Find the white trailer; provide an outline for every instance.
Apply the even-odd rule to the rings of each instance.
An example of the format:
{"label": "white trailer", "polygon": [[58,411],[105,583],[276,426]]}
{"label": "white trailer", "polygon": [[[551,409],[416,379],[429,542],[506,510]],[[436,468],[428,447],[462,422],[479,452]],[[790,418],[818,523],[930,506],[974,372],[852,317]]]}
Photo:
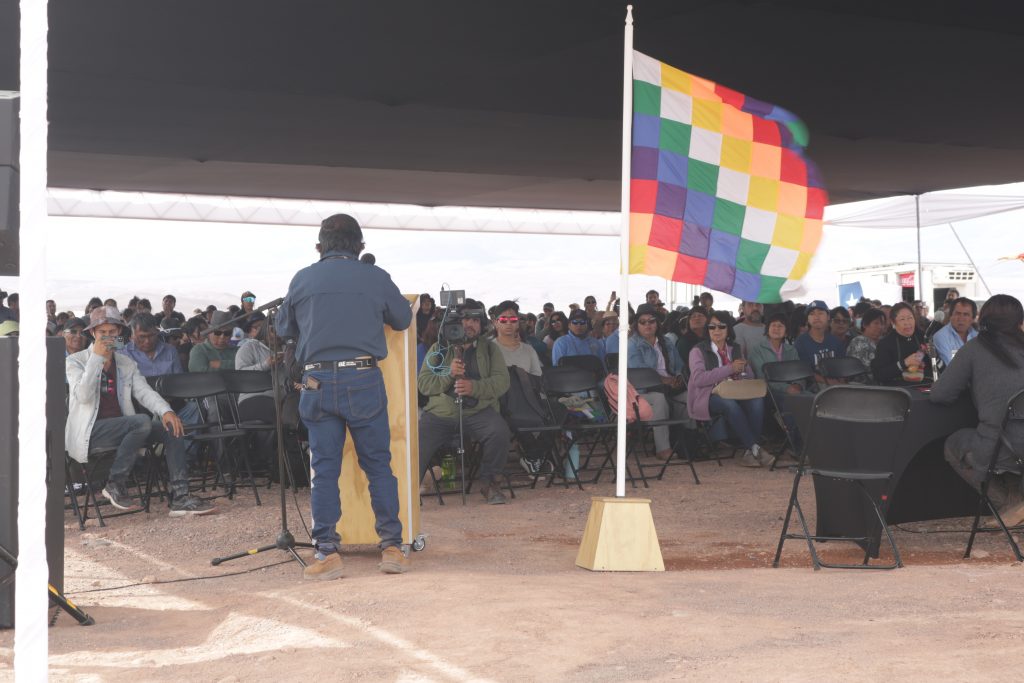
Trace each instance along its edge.
{"label": "white trailer", "polygon": [[[860,282],[865,297],[879,300],[886,304],[914,300],[918,263],[906,261],[902,262],[859,267],[838,271],[840,285]],[[933,311],[941,307],[950,289],[956,289],[961,295],[978,301],[986,296],[973,266],[967,263],[937,262],[923,262],[921,266],[922,282],[925,299]]]}

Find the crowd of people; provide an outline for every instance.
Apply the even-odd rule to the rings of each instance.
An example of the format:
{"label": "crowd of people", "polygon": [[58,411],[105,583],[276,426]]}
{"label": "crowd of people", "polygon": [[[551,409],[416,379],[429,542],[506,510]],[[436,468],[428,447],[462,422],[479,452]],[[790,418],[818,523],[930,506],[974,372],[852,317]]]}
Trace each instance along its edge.
{"label": "crowd of people", "polygon": [[[652,289],[637,308],[629,307],[628,367],[653,369],[663,378],[664,392],[647,395],[655,418],[680,418],[689,426],[720,417],[741,449],[740,464],[754,468],[770,465],[774,457],[763,444],[773,425],[764,418],[777,406],[783,415],[787,395],[815,390],[843,380],[828,377],[826,359],[857,358],[864,372],[853,381],[890,386],[912,386],[935,382],[931,400],[950,401],[969,390],[979,410],[981,426],[948,439],[947,460],[968,482],[978,488],[1010,394],[1024,386],[1024,334],[1020,301],[1009,295],[993,295],[979,311],[976,303],[952,290],[934,320],[923,301],[888,304],[863,298],[853,307],[831,307],[819,299],[806,304],[742,302],[735,313],[717,309],[709,291],[695,298],[691,305],[669,310]],[[457,428],[456,399],[461,399],[465,435],[481,445],[480,490],[489,503],[507,503],[498,479],[508,457],[512,431],[503,416],[500,401],[510,385],[511,368],[534,378],[571,356],[594,356],[604,367],[606,355],[619,353],[619,301],[614,291],[602,308],[592,294],[562,310],[548,301],[538,314],[523,311],[513,298],[488,308],[470,299],[455,311],[439,307],[429,294],[421,295],[414,325],[418,343],[421,474],[425,474],[437,449],[450,442]],[[187,315],[176,310],[176,298],[168,293],[155,314],[148,299],[135,297],[122,309],[115,300],[90,299],[83,317],[57,312],[53,301],[47,301],[48,332],[64,337],[68,358],[71,420],[88,445],[90,429],[96,443],[105,443],[106,419],[122,418],[113,402],[97,397],[101,409],[94,423],[78,421],[75,410],[92,412],[94,408],[75,387],[84,380],[89,394],[102,393],[102,377],[138,372],[142,377],[233,369],[266,370],[283,359],[270,351],[266,317],[256,309],[256,295],[246,290],[237,303],[221,310],[212,305]],[[764,377],[767,363],[801,359],[815,369],[815,382],[767,383],[770,397],[730,398],[718,387],[729,380]],[[145,435],[137,423],[137,438],[150,441],[174,437],[175,428],[161,417],[169,411],[187,425],[198,420],[198,409],[189,403],[164,412],[140,386],[137,400],[156,414]],[[1003,458],[1011,479],[995,493],[1004,507],[1018,509],[1024,521],[1024,504],[1009,449]],[[248,417],[273,423],[271,395],[242,396]],[[466,337],[458,350],[438,340],[447,316],[457,312]],[[127,504],[118,475],[132,459],[128,445],[105,493],[115,505]],[[9,302],[0,309],[0,323],[10,329],[18,320],[17,294],[0,293]],[[659,458],[673,457],[668,428],[654,429],[655,449]],[[537,451],[527,448],[521,463],[533,475],[545,465]],[[96,340],[99,320],[121,329],[109,331],[125,345]],[[206,513],[206,504],[182,493],[189,513]],[[1011,432],[1011,443],[1024,453],[1024,434]],[[131,368],[109,362],[114,356],[131,360]],[[88,353],[105,360],[100,368]]]}

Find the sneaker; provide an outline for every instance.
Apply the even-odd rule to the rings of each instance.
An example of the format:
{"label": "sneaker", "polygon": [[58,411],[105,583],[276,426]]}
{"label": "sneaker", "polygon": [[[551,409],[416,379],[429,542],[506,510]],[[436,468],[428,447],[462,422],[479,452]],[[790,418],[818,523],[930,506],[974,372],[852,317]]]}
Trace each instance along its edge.
{"label": "sneaker", "polygon": [[216,512],[217,508],[210,503],[198,497],[187,494],[183,496],[174,496],[170,506],[169,517],[197,516],[211,514]]}
{"label": "sneaker", "polygon": [[382,557],[379,568],[382,573],[389,574],[399,574],[407,572],[411,566],[411,562],[408,555],[408,550],[404,549],[399,546],[389,546],[382,551]]}
{"label": "sneaker", "polygon": [[761,447],[757,444],[753,444],[751,451],[762,467],[770,467],[775,461],[775,456],[767,449]]}
{"label": "sneaker", "polygon": [[761,467],[761,462],[756,457],[750,449],[744,451],[740,459],[740,464],[741,466],[754,468]]}
{"label": "sneaker", "polygon": [[530,475],[537,475],[542,472],[543,460],[533,459],[522,456],[519,461],[526,473]]}
{"label": "sneaker", "polygon": [[122,483],[111,480],[106,485],[102,491],[102,496],[108,500],[112,506],[119,510],[126,511],[132,511],[141,509],[141,506],[132,499],[128,494],[126,488]]}
{"label": "sneaker", "polygon": [[480,489],[481,494],[489,505],[498,505],[507,504],[508,500],[502,491],[499,482],[492,481]]}
{"label": "sneaker", "polygon": [[343,562],[340,554],[336,551],[331,551],[325,554],[317,551],[314,556],[314,560],[303,569],[303,578],[307,580],[331,580],[343,577]]}

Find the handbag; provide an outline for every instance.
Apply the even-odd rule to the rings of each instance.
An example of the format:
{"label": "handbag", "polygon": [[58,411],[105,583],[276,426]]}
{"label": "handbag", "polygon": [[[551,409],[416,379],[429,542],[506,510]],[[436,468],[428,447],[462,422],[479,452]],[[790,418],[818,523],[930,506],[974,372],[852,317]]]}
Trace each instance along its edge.
{"label": "handbag", "polygon": [[749,400],[766,397],[767,392],[767,382],[763,379],[747,379],[733,380],[729,379],[719,383],[713,389],[711,393],[725,399],[738,400]]}

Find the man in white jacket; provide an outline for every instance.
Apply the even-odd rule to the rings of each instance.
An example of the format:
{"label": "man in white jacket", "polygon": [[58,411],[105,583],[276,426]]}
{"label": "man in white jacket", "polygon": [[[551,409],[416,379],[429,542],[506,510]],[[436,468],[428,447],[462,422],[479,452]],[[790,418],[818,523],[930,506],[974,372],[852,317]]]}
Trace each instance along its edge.
{"label": "man in white jacket", "polygon": [[[189,494],[183,427],[181,421],[162,397],[151,388],[133,360],[124,354],[114,353],[124,329],[119,313],[114,307],[99,307],[91,312],[87,330],[96,339],[91,347],[66,357],[66,368],[69,387],[69,411],[65,437],[68,454],[78,462],[86,462],[90,452],[117,449],[103,494],[114,507],[123,510],[137,509],[138,505],[127,494],[126,481],[134,466],[140,449],[151,443],[162,442],[168,468],[172,497],[170,516],[202,515],[217,511],[210,503]],[[158,418],[135,414],[133,398]]]}

